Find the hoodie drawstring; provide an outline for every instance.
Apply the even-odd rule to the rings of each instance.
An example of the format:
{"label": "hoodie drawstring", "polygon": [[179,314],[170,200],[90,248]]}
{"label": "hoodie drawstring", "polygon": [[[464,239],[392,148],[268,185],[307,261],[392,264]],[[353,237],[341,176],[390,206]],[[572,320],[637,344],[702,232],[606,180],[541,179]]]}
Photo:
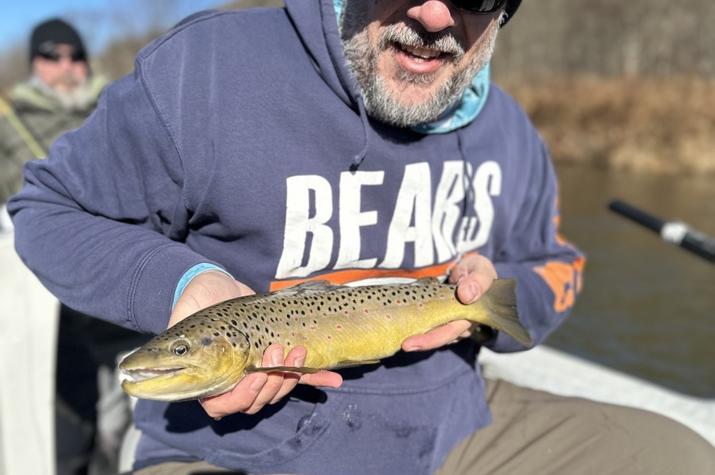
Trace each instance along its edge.
{"label": "hoodie drawstring", "polygon": [[[462,242],[467,241],[468,237],[469,228],[466,224],[468,211],[470,208],[470,204],[474,202],[475,194],[473,180],[474,168],[470,167],[467,159],[463,141],[460,133],[458,130],[456,133],[459,149],[463,164],[463,184],[464,194],[463,209],[462,213],[464,226],[463,233],[461,237]],[[459,241],[457,244],[459,250]]]}
{"label": "hoodie drawstring", "polygon": [[350,172],[355,173],[366,158],[369,145],[369,124],[366,111],[362,97],[357,97],[357,104],[362,125],[363,139],[363,145],[360,151],[352,157],[350,168]]}

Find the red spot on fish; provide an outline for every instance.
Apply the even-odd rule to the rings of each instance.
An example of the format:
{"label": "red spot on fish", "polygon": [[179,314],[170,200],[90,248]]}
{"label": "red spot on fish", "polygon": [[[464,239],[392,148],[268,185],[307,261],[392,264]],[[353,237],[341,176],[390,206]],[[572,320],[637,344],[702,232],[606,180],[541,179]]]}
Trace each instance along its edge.
{"label": "red spot on fish", "polygon": [[366,307],[364,310],[365,315],[366,314],[370,313],[369,312],[369,311]]}
{"label": "red spot on fish", "polygon": [[343,328],[342,325],[338,324],[336,326],[336,330],[340,331]]}
{"label": "red spot on fish", "polygon": [[391,316],[390,314],[386,314],[385,317],[387,320],[391,320]]}
{"label": "red spot on fish", "polygon": [[327,335],[327,338],[328,340],[332,340],[332,336],[331,335]]}

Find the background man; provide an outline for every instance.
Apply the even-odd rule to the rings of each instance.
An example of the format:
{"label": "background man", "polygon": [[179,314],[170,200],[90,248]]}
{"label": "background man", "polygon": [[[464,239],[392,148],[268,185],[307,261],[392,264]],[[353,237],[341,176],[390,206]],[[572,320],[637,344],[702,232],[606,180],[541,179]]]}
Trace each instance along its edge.
{"label": "background man", "polygon": [[37,25],[32,32],[29,47],[29,60],[31,76],[27,81],[17,84],[10,93],[8,101],[4,100],[0,106],[0,205],[4,205],[8,198],[20,189],[22,182],[22,166],[28,160],[45,157],[52,142],[63,132],[79,127],[95,106],[99,94],[106,81],[99,76],[92,74],[84,44],[78,33],[72,26],[60,19],[52,19]]}
{"label": "background man", "polygon": [[[57,353],[55,425],[56,433],[57,470],[59,474],[81,474],[87,471],[94,452],[96,473],[102,473],[101,466],[109,473],[115,472],[116,458],[122,434],[128,422],[128,402],[113,377],[117,355],[141,343],[145,339],[134,332],[82,314],[62,304],[58,332]],[[103,78],[92,73],[84,43],[74,27],[61,19],[51,19],[36,26],[32,32],[29,45],[30,78],[12,89],[9,100],[0,99],[0,203],[3,209],[8,198],[21,188],[23,163],[45,157],[53,141],[63,132],[79,127],[95,107],[99,94],[106,82]],[[101,404],[101,428],[97,430],[97,404]],[[53,324],[53,319],[48,314],[47,325]],[[80,235],[84,230],[74,229]],[[99,445],[95,449],[95,438]]]}
{"label": "background man", "polygon": [[[370,1],[287,0],[285,8],[211,14],[192,18],[139,54],[136,74],[112,85],[89,124],[60,140],[49,162],[28,167],[29,186],[10,204],[17,225],[19,250],[47,285],[77,307],[132,328],[155,334],[200,308],[231,297],[270,290],[315,277],[339,283],[442,274],[458,284],[457,296],[466,304],[480,297],[496,276],[517,278],[520,315],[535,341],[540,343],[568,314],[580,285],[583,257],[557,234],[556,180],[543,143],[517,105],[490,82],[488,65],[500,24],[517,10],[519,1],[482,0]],[[687,472],[709,463],[705,441],[668,420],[636,411],[566,399],[501,384],[490,387],[489,402],[497,409],[491,427],[486,394],[476,361],[481,344],[499,352],[526,349],[503,333],[482,336],[478,345],[471,339],[469,322],[457,321],[405,340],[402,352],[377,367],[322,372],[300,377],[288,373],[250,374],[228,393],[195,402],[172,404],[140,400],[134,417],[142,434],[136,456],[139,473],[191,473],[211,465],[260,473],[388,473],[473,472],[534,473],[586,471],[672,467],[680,450],[689,452]],[[264,351],[264,366],[301,366],[307,351],[299,346],[288,352],[275,343]],[[44,249],[48,239],[61,243],[62,260]],[[75,227],[90,231],[79,240],[65,230]],[[527,410],[511,410],[526,401]],[[549,443],[530,450],[542,438]]]}

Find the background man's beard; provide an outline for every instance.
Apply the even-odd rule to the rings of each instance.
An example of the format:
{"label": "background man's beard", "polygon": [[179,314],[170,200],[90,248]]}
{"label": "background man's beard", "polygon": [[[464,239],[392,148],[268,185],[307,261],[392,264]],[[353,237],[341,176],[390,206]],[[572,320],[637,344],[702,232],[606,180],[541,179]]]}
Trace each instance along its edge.
{"label": "background man's beard", "polygon": [[[437,91],[420,103],[408,105],[400,103],[394,96],[398,93],[389,91],[385,79],[377,74],[379,54],[384,51],[382,45],[372,49],[369,42],[367,30],[367,22],[362,17],[361,13],[354,10],[359,7],[350,8],[355,2],[347,2],[342,24],[344,50],[349,67],[355,75],[363,96],[367,113],[372,117],[386,123],[401,127],[407,127],[436,120],[449,107],[460,98],[475,76],[488,62],[492,55],[499,27],[497,22],[493,22],[477,43],[478,50],[475,56],[465,68],[454,73]],[[413,74],[398,68],[397,80],[425,85],[431,83],[435,75],[431,74]]]}
{"label": "background man's beard", "polygon": [[30,80],[33,85],[41,90],[47,95],[56,99],[65,110],[80,110],[85,108],[96,100],[96,93],[92,88],[91,82],[88,78],[80,79],[74,78],[70,81],[73,85],[70,91],[55,86],[57,85],[49,85],[35,75]]}

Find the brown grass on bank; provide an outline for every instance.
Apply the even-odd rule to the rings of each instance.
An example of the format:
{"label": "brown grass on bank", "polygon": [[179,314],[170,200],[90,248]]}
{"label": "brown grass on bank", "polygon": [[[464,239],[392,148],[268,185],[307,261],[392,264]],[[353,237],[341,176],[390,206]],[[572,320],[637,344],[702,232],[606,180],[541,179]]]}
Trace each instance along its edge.
{"label": "brown grass on bank", "polygon": [[715,80],[697,77],[633,78],[564,77],[542,80],[529,84],[506,81],[504,86],[524,107],[544,137],[556,162],[591,163],[605,168],[670,174],[675,173],[702,174],[715,172]]}

